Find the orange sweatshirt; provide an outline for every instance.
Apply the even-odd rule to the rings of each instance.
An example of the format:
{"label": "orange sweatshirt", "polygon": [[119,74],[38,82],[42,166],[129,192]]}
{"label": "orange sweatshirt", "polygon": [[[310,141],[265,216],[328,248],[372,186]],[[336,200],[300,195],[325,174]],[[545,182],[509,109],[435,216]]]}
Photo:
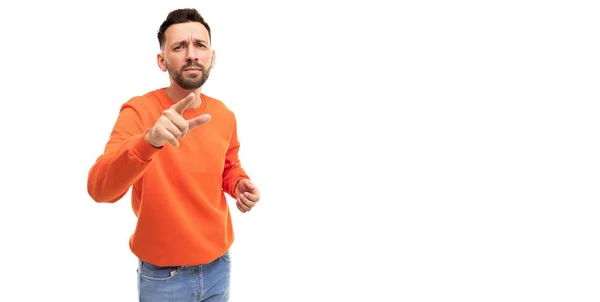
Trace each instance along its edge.
{"label": "orange sweatshirt", "polygon": [[224,193],[234,197],[233,191],[237,182],[243,178],[248,178],[238,159],[238,152],[240,145],[238,140],[235,115],[220,101],[202,94],[202,105],[198,108],[185,110],[182,115],[187,120],[204,113],[211,113],[211,120],[189,132],[184,138],[180,138],[180,147],[174,147],[168,143],[160,148],[154,148],[145,140],[145,132],[153,126],[163,112],[174,103],[167,95],[164,87],[133,98],[123,104],[103,154],[97,160],[90,170],[88,177],[88,192],[94,201],[113,203],[121,199],[133,185],[131,198],[133,210],[137,218],[136,227],[129,241],[130,250],[139,258],[159,266],[196,265],[208,263],[226,252],[233,243],[234,237],[229,209]]}

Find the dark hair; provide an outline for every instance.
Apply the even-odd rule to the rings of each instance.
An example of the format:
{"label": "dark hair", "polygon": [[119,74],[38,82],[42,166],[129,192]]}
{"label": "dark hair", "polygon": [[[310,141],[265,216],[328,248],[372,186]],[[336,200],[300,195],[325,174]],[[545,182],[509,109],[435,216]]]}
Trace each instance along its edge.
{"label": "dark hair", "polygon": [[204,19],[196,9],[186,8],[188,9],[177,9],[170,12],[165,20],[161,25],[158,32],[157,37],[159,42],[159,46],[162,48],[164,44],[165,40],[165,33],[168,28],[172,25],[181,23],[192,22],[198,22],[205,26],[208,32],[210,41],[211,37],[211,31],[209,26]]}

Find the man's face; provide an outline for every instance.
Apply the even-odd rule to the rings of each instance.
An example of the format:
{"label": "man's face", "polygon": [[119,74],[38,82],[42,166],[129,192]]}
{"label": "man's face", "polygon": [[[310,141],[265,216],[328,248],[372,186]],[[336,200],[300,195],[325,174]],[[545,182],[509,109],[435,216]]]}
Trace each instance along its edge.
{"label": "man's face", "polygon": [[162,54],[162,59],[160,53],[158,59],[159,67],[164,71],[168,71],[171,78],[177,85],[186,90],[193,90],[202,86],[206,81],[214,64],[214,51],[211,50],[210,45],[208,31],[203,25],[197,22],[188,22],[170,26],[165,33],[165,42]]}

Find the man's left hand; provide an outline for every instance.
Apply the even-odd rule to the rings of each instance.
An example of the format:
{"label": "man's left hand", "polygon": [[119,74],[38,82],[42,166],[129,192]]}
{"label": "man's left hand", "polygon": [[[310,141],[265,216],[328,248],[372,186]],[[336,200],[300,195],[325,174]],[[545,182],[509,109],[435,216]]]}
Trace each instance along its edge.
{"label": "man's left hand", "polygon": [[238,182],[235,188],[234,192],[237,200],[236,205],[239,210],[243,213],[250,211],[256,204],[260,198],[260,192],[256,186],[248,179],[244,178]]}

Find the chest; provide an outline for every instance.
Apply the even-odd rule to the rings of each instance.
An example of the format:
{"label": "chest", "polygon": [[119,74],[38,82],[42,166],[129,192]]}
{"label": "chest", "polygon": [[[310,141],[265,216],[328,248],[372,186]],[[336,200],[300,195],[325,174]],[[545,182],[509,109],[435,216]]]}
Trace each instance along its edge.
{"label": "chest", "polygon": [[[207,113],[211,114],[211,120],[207,123],[199,126],[193,129],[184,137],[178,139],[179,143],[178,148],[168,143],[164,145],[163,150],[157,153],[153,159],[152,170],[158,173],[203,174],[221,174],[225,164],[226,155],[229,148],[234,128],[233,121],[229,115],[218,110],[208,110],[202,113]],[[161,115],[163,111],[157,108],[156,112],[148,111],[142,118],[145,130],[152,127]],[[197,116],[201,113],[192,114],[188,112],[184,112],[183,117],[188,120]]]}
{"label": "chest", "polygon": [[228,129],[221,127],[217,127],[213,124],[209,123],[198,127],[189,132],[185,137],[179,139],[180,146],[176,147],[169,144],[165,145],[163,149],[156,158],[156,162],[162,170],[176,171],[183,174],[216,174],[221,175],[224,168],[227,152],[229,148],[231,137],[231,133]]}

